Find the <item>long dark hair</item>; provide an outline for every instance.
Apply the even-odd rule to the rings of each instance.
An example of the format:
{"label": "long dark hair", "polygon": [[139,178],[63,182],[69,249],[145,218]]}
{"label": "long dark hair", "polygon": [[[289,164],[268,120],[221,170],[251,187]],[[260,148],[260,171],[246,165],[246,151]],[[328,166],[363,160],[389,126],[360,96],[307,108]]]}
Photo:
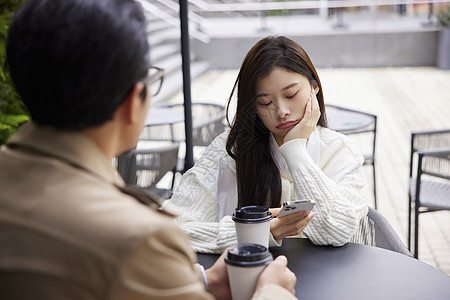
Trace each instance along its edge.
{"label": "long dark hair", "polygon": [[321,83],[317,73],[309,57],[305,51],[299,44],[284,36],[268,37],[261,40],[249,51],[243,62],[228,101],[227,112],[233,96],[237,88],[237,107],[233,125],[229,122],[231,129],[226,146],[227,153],[236,161],[238,197],[238,207],[249,205],[260,205],[270,207],[280,207],[281,193],[281,182],[280,171],[274,161],[270,143],[270,132],[263,124],[256,111],[256,95],[255,86],[259,79],[269,75],[274,68],[280,68],[303,75],[308,79],[310,83],[319,86],[317,97],[319,103],[321,114],[318,124],[323,127],[327,127],[326,117]]}

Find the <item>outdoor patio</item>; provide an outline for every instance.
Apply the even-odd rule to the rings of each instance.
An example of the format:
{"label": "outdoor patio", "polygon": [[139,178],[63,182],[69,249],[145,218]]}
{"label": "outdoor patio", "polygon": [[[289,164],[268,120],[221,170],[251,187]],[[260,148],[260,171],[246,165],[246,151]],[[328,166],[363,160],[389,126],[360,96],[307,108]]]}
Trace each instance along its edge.
{"label": "outdoor patio", "polygon": [[[378,210],[387,218],[406,245],[407,237],[408,203],[408,179],[410,140],[411,132],[416,131],[450,128],[450,71],[445,71],[432,67],[407,67],[395,68],[318,69],[322,84],[326,103],[338,105],[375,114],[378,116],[376,152]],[[436,267],[450,276],[450,211],[422,214],[420,218],[419,259],[424,262]],[[192,82],[192,102],[210,102],[225,105],[237,75],[238,70],[212,70]],[[363,194],[369,205],[373,206],[372,181],[371,168],[364,167],[368,186],[364,189]],[[183,97],[181,92],[170,99],[170,103],[182,103]]]}

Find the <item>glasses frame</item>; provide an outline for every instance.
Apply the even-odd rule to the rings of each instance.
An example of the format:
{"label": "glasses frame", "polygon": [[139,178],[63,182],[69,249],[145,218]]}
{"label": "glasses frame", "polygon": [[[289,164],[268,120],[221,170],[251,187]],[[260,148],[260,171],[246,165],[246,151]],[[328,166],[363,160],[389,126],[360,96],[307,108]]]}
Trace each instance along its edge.
{"label": "glasses frame", "polygon": [[157,71],[153,74],[149,75],[142,80],[142,82],[149,86],[149,91],[151,94],[151,90],[150,86],[159,80],[161,82],[160,83],[156,92],[152,93],[151,96],[153,97],[157,95],[160,91],[164,80],[164,69],[157,67],[153,66],[149,68],[149,73],[151,69],[155,69]]}

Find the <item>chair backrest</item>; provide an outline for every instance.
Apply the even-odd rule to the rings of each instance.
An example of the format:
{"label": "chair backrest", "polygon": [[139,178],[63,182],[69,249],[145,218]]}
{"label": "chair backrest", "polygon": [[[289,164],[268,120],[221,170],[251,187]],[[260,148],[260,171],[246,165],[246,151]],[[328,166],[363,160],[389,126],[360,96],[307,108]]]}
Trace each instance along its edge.
{"label": "chair backrest", "polygon": [[118,159],[118,170],[127,184],[135,185],[142,187],[151,189],[155,187],[158,182],[163,178],[166,173],[175,171],[177,165],[179,145],[178,143],[172,143],[172,144],[146,149],[136,149],[122,155]]}
{"label": "chair backrest", "polygon": [[[376,132],[377,119],[377,115],[372,114],[365,112],[347,108],[335,105],[327,104],[325,105],[329,126],[330,128],[339,132],[349,135],[358,133],[371,132]],[[338,118],[334,121],[334,117]]]}
{"label": "chair backrest", "polygon": [[408,256],[412,256],[405,245],[389,223],[383,215],[373,208],[369,207],[368,215],[367,216],[370,222],[373,223],[373,227],[375,234],[375,246],[385,249],[397,252]]}
{"label": "chair backrest", "polygon": [[211,103],[195,102],[191,104],[193,119],[193,142],[194,146],[207,146],[213,139],[219,133],[224,130],[225,126],[225,107],[222,105]]}
{"label": "chair backrest", "polygon": [[[215,137],[225,129],[225,107],[218,104],[210,103],[194,102],[191,106],[193,118],[193,146],[205,147],[209,145]],[[182,104],[176,104],[170,106],[173,107],[182,106]],[[183,133],[183,139],[184,137],[184,131]],[[177,136],[181,136],[178,133]]]}
{"label": "chair backrest", "polygon": [[418,151],[419,156],[418,161],[418,176],[422,175],[426,175],[440,178],[450,180],[450,147],[445,149],[439,150]]}
{"label": "chair backrest", "polygon": [[[450,210],[450,148],[447,149],[439,150],[418,151],[417,168],[417,172],[416,177],[410,179],[410,200],[414,199],[416,207],[427,207],[431,210]],[[422,193],[422,184],[426,184],[425,193]]]}
{"label": "chair backrest", "polygon": [[[373,164],[375,157],[376,134],[377,126],[377,116],[369,113],[334,105],[326,104],[327,119],[329,128],[344,134],[347,135],[351,135],[363,152],[366,160],[371,160],[370,164]],[[370,144],[367,139],[371,138]]]}
{"label": "chair backrest", "polygon": [[420,151],[435,150],[440,150],[450,148],[450,129],[444,129],[442,130],[424,131],[411,133],[410,165],[409,176],[412,177],[413,175],[413,171],[417,166],[417,162],[415,159],[415,154]]}
{"label": "chair backrest", "polygon": [[225,130],[225,121],[223,115],[218,115],[214,117],[196,125],[193,129],[193,146],[201,146],[205,147],[209,145],[218,134]]}
{"label": "chair backrest", "polygon": [[191,106],[194,119],[194,126],[195,128],[196,124],[201,123],[206,120],[209,119],[213,118],[219,115],[225,116],[225,107],[222,105],[213,103],[195,102],[191,104]]}
{"label": "chair backrest", "polygon": [[[191,104],[193,120],[193,146],[206,146],[211,142],[214,137],[224,130],[225,126],[225,107],[222,105],[211,103],[195,102]],[[162,141],[182,142],[185,141],[185,134],[184,123],[175,123],[173,124],[168,124],[145,127],[141,135],[141,139],[145,140]],[[174,104],[166,106],[166,108],[179,109],[183,107],[183,104]]]}

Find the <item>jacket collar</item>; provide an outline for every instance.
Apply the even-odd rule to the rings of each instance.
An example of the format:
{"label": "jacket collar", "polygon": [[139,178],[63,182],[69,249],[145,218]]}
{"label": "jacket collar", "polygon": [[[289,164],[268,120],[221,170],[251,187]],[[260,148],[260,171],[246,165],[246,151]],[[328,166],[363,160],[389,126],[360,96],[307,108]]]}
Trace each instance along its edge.
{"label": "jacket collar", "polygon": [[100,149],[96,146],[94,142],[80,132],[71,132],[59,130],[49,127],[39,126],[32,122],[30,122],[21,126],[14,136],[8,141],[8,146],[39,155],[53,158],[63,162],[76,168],[81,169],[92,174],[98,178],[115,186],[123,193],[130,195],[138,201],[153,208],[158,211],[175,217],[177,213],[169,208],[162,208],[162,203],[158,196],[151,192],[131,186],[127,186],[123,180],[113,168],[111,163]]}
{"label": "jacket collar", "polygon": [[111,163],[100,149],[96,146],[94,142],[80,132],[65,131],[46,126],[39,126],[32,121],[21,126],[14,136],[8,141],[8,145],[36,153],[44,156],[53,157],[73,166],[87,171],[107,181],[119,186],[125,186],[124,182],[112,167]]}

